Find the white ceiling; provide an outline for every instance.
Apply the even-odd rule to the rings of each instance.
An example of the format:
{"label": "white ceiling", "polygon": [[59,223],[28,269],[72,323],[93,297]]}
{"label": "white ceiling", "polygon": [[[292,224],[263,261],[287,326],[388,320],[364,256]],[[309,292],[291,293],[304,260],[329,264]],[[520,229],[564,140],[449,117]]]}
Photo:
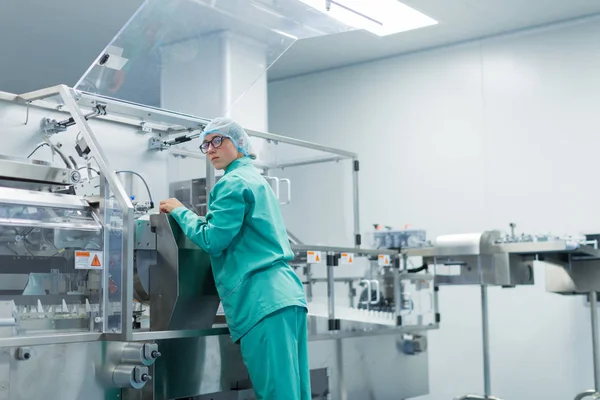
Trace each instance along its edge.
{"label": "white ceiling", "polygon": [[283,79],[294,76],[392,56],[522,29],[600,13],[600,1],[596,0],[403,0],[403,2],[439,21],[438,25],[380,38],[365,31],[356,31],[314,39],[308,39],[297,42],[269,71],[269,80]]}
{"label": "white ceiling", "polygon": [[[298,41],[269,71],[269,79],[274,80],[318,71],[491,35],[600,13],[600,0],[405,0],[406,3],[440,21],[439,25],[381,38],[362,31]],[[73,86],[102,50],[141,4],[143,0],[112,0],[92,1],[70,0],[3,0],[0,7],[0,91],[20,93],[62,83]]]}

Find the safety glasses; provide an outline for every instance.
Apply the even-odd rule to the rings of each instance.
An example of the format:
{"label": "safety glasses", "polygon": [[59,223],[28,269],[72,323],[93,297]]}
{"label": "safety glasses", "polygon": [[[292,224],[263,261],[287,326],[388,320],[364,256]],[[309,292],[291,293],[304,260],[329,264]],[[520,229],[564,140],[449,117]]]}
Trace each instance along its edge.
{"label": "safety glasses", "polygon": [[203,142],[200,146],[200,149],[203,154],[207,154],[210,144],[215,149],[219,148],[222,144],[225,139],[229,139],[228,137],[222,136],[215,136],[212,140]]}

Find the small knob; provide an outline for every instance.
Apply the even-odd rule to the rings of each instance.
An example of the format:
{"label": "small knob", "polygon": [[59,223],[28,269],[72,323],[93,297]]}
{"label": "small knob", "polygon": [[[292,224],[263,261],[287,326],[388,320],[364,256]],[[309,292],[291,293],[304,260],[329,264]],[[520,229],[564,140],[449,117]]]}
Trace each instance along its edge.
{"label": "small knob", "polygon": [[140,389],[145,385],[147,381],[151,379],[147,367],[127,365],[120,365],[113,370],[113,383],[116,387]]}
{"label": "small knob", "polygon": [[30,351],[29,347],[19,347],[17,350],[17,359],[22,361],[26,361],[30,359],[31,357],[31,349]]}
{"label": "small knob", "polygon": [[17,351],[16,356],[18,360],[25,361],[30,359],[31,357],[31,353],[30,348],[26,347],[20,347],[22,348],[18,348]]}
{"label": "small knob", "polygon": [[155,359],[161,356],[161,353],[158,351],[154,350],[153,352],[152,350],[151,357]]}

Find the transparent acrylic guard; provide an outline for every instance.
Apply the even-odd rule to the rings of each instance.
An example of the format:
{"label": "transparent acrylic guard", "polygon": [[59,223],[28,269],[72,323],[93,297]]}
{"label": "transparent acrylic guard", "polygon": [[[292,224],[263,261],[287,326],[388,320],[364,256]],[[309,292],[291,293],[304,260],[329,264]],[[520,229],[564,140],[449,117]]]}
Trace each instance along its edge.
{"label": "transparent acrylic guard", "polygon": [[[161,87],[169,82],[164,82],[165,70],[195,61],[199,67],[214,68],[217,72],[223,67],[208,54],[214,54],[214,41],[206,40],[215,35],[240,38],[263,50],[264,60],[258,62],[255,56],[248,55],[246,67],[231,73],[241,75],[233,78],[238,80],[228,97],[220,100],[228,111],[296,40],[354,30],[297,0],[147,0],[143,4],[94,62],[75,86],[75,90],[176,112],[189,112],[184,105],[178,106],[174,103],[164,104]],[[182,90],[201,91],[205,85],[213,85],[216,75],[207,78],[205,82],[194,81],[182,86]],[[234,52],[244,66],[245,49],[241,48]],[[222,76],[216,85],[224,85],[229,78]],[[183,43],[188,43],[184,51],[178,51],[176,47]],[[213,90],[199,96],[216,96]],[[182,81],[197,78],[187,77],[183,71]],[[217,115],[200,115],[211,119]],[[195,115],[202,114],[204,110],[199,110]]]}
{"label": "transparent acrylic guard", "polygon": [[81,268],[76,264],[77,254],[95,252],[102,253],[103,247],[102,226],[90,209],[69,209],[57,207],[10,204],[0,203],[0,269],[3,277],[0,283],[0,293],[14,303],[15,335],[31,335],[48,332],[66,331],[70,332],[93,331],[100,331],[101,327],[95,321],[95,317],[100,315],[101,304],[100,299],[101,289],[100,282],[102,273],[101,269]]}
{"label": "transparent acrylic guard", "polygon": [[105,196],[106,208],[104,218],[105,230],[104,235],[107,245],[105,251],[104,286],[105,294],[103,292],[105,308],[104,312],[105,318],[104,332],[121,333],[122,328],[123,290],[121,279],[124,264],[123,260],[124,228],[123,211],[109,189]]}
{"label": "transparent acrylic guard", "polygon": [[402,326],[416,326],[431,325],[435,324],[435,309],[434,286],[433,281],[426,279],[420,279],[416,276],[407,278],[405,274],[404,279],[401,279],[401,310],[400,314],[402,318]]}
{"label": "transparent acrylic guard", "polygon": [[101,231],[101,226],[91,210],[81,210],[53,207],[22,206],[22,205],[0,203],[0,225],[16,227],[51,228],[63,229],[79,231]]}

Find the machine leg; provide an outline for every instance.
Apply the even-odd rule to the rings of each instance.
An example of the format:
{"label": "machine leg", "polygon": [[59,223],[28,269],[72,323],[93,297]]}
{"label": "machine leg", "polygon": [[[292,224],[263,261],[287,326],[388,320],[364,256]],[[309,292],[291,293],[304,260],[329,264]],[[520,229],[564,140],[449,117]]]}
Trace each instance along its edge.
{"label": "machine leg", "polygon": [[470,394],[455,398],[454,400],[503,400],[497,397],[491,396],[491,377],[490,364],[489,341],[488,307],[487,286],[485,285],[481,285],[482,322],[483,361],[484,383],[484,395],[478,395]]}
{"label": "machine leg", "polygon": [[593,358],[594,370],[594,388],[597,393],[600,389],[600,358],[598,354],[599,348],[598,316],[597,313],[597,292],[591,292],[589,295],[590,308],[592,331]]}
{"label": "machine leg", "polygon": [[599,347],[598,317],[597,312],[597,292],[590,292],[589,295],[590,310],[592,330],[593,361],[594,371],[594,389],[583,392],[577,395],[573,400],[581,400],[585,398],[589,398],[592,400],[596,400],[600,399],[600,357],[598,353]]}
{"label": "machine leg", "polygon": [[487,286],[481,285],[482,318],[482,324],[483,362],[484,384],[484,398],[488,398],[491,394],[491,380],[490,365],[489,342],[489,334],[488,311],[488,307]]}

